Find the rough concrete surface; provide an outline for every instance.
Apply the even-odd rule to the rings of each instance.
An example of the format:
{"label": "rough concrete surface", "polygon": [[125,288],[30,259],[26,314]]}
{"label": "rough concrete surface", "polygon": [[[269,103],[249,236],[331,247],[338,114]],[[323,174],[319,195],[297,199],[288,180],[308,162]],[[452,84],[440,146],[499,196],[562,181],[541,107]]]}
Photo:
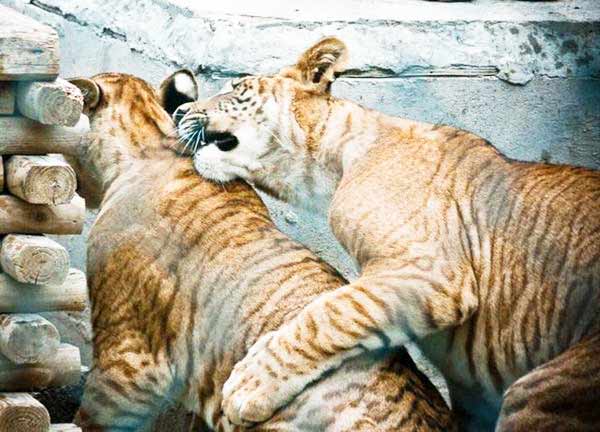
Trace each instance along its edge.
{"label": "rough concrete surface", "polygon": [[[333,86],[334,93],[391,114],[463,127],[482,135],[511,157],[600,167],[600,0],[563,0],[548,2],[477,0],[467,3],[437,3],[414,0],[344,0],[307,0],[294,2],[221,0],[217,2],[186,0],[29,0],[0,0],[0,4],[11,6],[57,29],[61,39],[62,77],[110,71],[131,72],[155,84],[178,67],[188,67],[198,75],[204,95],[212,94],[229,78],[246,74],[272,73],[293,62],[302,50],[324,35],[338,35],[349,45],[350,55],[349,69]],[[307,245],[351,278],[355,273],[354,263],[333,240],[325,221],[267,198],[268,204],[280,228]],[[89,329],[84,316],[57,315],[64,338],[82,347],[84,361],[90,361]],[[58,239],[69,248],[74,266],[85,268],[85,235]],[[443,389],[443,381],[429,369],[436,383]],[[87,232],[95,214],[88,214]]]}

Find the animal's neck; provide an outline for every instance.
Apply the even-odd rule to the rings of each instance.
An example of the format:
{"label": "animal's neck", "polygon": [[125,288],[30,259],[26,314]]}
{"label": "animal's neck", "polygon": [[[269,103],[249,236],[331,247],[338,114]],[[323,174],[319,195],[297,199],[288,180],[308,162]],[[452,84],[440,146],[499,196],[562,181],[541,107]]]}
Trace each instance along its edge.
{"label": "animal's neck", "polygon": [[[402,146],[403,141],[418,139],[426,139],[433,125],[389,116],[376,111],[364,108],[352,102],[344,100],[334,100],[328,116],[323,116],[322,124],[318,124],[305,134],[304,148],[308,148],[308,157],[298,162],[305,169],[304,182],[296,182],[298,175],[290,175],[292,183],[283,186],[284,198],[297,203],[310,203],[311,208],[327,209],[332,196],[341,181],[359,161],[363,159],[373,147],[391,144],[397,144],[394,149],[396,153],[414,151],[414,147]],[[281,190],[281,186],[274,185],[274,189]],[[312,195],[310,200],[306,195]]]}
{"label": "animal's neck", "polygon": [[[289,142],[306,150],[302,152],[283,152],[267,165],[274,166],[272,170],[261,170],[254,180],[260,188],[283,200],[320,213],[326,213],[333,195],[344,177],[348,175],[359,161],[365,158],[370,150],[379,146],[394,145],[394,154],[407,153],[401,160],[408,160],[414,156],[415,147],[402,144],[416,140],[428,140],[432,138],[432,124],[393,117],[365,108],[347,100],[331,99],[327,103],[327,115],[312,116],[305,122],[309,127],[297,123],[288,131],[277,130],[278,139],[283,142]],[[288,166],[285,178],[280,175],[280,166]]]}
{"label": "animal's neck", "polygon": [[[374,147],[393,143],[398,144],[407,139],[419,139],[425,137],[433,125],[397,117],[392,117],[376,111],[362,107],[355,103],[344,100],[337,100],[332,110],[329,123],[318,143],[316,157],[319,162],[337,175],[340,179]],[[397,152],[403,151],[402,146],[398,145]]]}
{"label": "animal's neck", "polygon": [[170,140],[162,135],[154,137],[148,135],[144,137],[144,142],[139,142],[137,146],[131,144],[131,135],[126,131],[116,129],[111,131],[91,132],[88,137],[87,144],[80,149],[74,160],[70,160],[77,172],[80,183],[81,194],[85,197],[91,207],[98,207],[102,201],[107,191],[113,183],[121,174],[129,171],[139,162],[143,160],[162,159],[174,156],[174,152],[170,149]]}

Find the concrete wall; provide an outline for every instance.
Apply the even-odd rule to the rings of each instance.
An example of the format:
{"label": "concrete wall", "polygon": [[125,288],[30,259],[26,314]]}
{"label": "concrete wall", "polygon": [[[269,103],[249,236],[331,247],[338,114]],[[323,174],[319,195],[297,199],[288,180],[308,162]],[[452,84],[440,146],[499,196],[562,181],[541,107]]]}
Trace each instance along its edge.
{"label": "concrete wall", "polygon": [[[126,0],[0,0],[4,3],[56,28],[61,36],[62,76],[89,75],[104,71],[120,71],[136,74],[155,84],[175,68],[188,67],[196,72],[206,95],[217,90],[226,79],[248,73],[270,73],[293,61],[305,47],[325,35],[338,35],[348,44],[351,56],[350,71],[333,85],[334,93],[388,113],[433,122],[447,123],[479,133],[511,157],[600,167],[600,3],[596,0],[569,0],[541,3],[482,0],[471,3],[433,3],[414,0],[346,0],[343,7],[336,0],[309,0],[294,2],[221,0],[217,2],[149,0],[134,2]],[[354,275],[354,265],[329,234],[326,224],[314,216],[268,200],[272,213],[281,228],[316,251],[348,276]],[[59,316],[66,335],[81,346],[89,339],[89,331],[79,318]],[[85,268],[85,235],[59,239],[68,246],[75,266]],[[89,349],[83,357],[89,361]]]}

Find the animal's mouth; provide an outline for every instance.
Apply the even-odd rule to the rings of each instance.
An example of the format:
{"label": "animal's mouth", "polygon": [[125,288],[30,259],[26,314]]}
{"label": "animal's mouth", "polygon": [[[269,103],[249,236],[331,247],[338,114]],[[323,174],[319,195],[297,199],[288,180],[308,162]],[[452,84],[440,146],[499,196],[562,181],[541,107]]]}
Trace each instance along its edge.
{"label": "animal's mouth", "polygon": [[216,145],[219,150],[224,151],[229,151],[234,149],[239,143],[238,138],[234,135],[228,132],[209,131],[205,130],[203,135],[203,139],[201,143],[201,147],[212,144]]}

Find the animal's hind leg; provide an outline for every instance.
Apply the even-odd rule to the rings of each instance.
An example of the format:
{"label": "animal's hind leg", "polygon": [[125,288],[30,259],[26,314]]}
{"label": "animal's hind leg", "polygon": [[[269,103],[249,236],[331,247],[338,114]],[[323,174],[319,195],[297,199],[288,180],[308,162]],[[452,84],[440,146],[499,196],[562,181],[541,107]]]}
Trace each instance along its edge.
{"label": "animal's hind leg", "polygon": [[135,432],[147,430],[158,415],[164,402],[168,395],[172,380],[165,366],[144,362],[142,368],[139,361],[129,361],[125,358],[119,357],[109,362],[104,362],[93,369],[86,382],[82,403],[74,421],[86,432]]}
{"label": "animal's hind leg", "polygon": [[600,431],[600,333],[582,341],[551,361],[535,369],[511,385],[505,394],[496,432],[523,432],[540,431],[564,432],[584,431],[595,432]]}

